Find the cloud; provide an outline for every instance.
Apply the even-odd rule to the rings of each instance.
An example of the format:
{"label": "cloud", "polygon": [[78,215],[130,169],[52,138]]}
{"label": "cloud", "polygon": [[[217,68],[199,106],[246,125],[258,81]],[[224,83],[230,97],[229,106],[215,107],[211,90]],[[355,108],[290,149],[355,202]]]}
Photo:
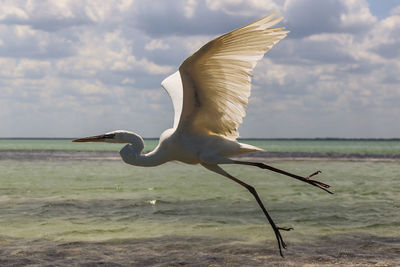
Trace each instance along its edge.
{"label": "cloud", "polygon": [[0,25],[0,57],[25,58],[53,58],[66,57],[71,55],[74,53],[72,44],[69,40],[62,36],[55,36],[48,33],[34,30],[30,27],[25,25],[14,25],[10,26]]}
{"label": "cloud", "polygon": [[254,72],[253,86],[248,115],[240,131],[242,136],[261,137],[313,137],[317,136],[358,137],[387,137],[400,136],[398,121],[400,94],[400,24],[399,7],[393,7],[389,16],[378,20],[364,0],[330,0],[322,1],[300,0],[269,0],[161,1],[135,1],[131,0],[89,1],[68,0],[56,1],[3,1],[0,12],[0,119],[4,127],[1,136],[76,136],[99,133],[122,128],[137,131],[147,137],[156,137],[165,129],[172,126],[172,105],[166,93],[160,88],[160,82],[176,70],[184,59],[214,37],[250,22],[277,9],[286,18],[281,24],[291,31],[287,38],[277,44],[257,66]]}
{"label": "cloud", "polygon": [[82,4],[78,1],[52,1],[45,0],[41,1],[16,1],[18,4],[13,1],[5,1],[0,10],[0,23],[8,25],[24,25],[32,28],[51,32],[74,26],[80,26],[86,24],[91,23],[91,19],[87,14],[86,10],[82,8]]}
{"label": "cloud", "polygon": [[45,60],[33,60],[21,59],[15,69],[15,77],[27,79],[41,79],[48,75],[51,71],[51,63]]}
{"label": "cloud", "polygon": [[153,40],[146,44],[145,47],[146,50],[150,50],[150,51],[158,49],[165,50],[169,49],[170,48],[168,44],[163,42],[162,40],[153,39]]}
{"label": "cloud", "polygon": [[228,14],[238,16],[236,15],[249,16],[255,16],[253,15],[262,16],[267,12],[275,11],[282,9],[275,1],[267,0],[206,0],[207,7],[211,10],[220,10]]}
{"label": "cloud", "polygon": [[393,15],[379,22],[372,30],[368,36],[368,39],[370,50],[385,58],[390,59],[394,57],[397,58],[400,56],[400,15]]}
{"label": "cloud", "polygon": [[350,33],[354,34],[367,31],[377,20],[370,12],[366,1],[356,0],[347,1],[343,0],[327,0],[323,1],[303,0],[286,0],[283,11],[286,19],[286,25],[291,31],[290,37],[299,38],[315,34],[328,33]]}
{"label": "cloud", "polygon": [[301,39],[290,39],[286,40],[280,46],[279,50],[271,51],[272,56],[271,57],[276,62],[300,65],[311,64],[334,64],[355,63],[355,59],[353,53],[354,38],[351,34],[339,33],[340,34],[333,33],[327,34],[312,35]]}
{"label": "cloud", "polygon": [[[133,26],[143,31],[148,35],[152,37],[167,37],[173,35],[177,36],[196,35],[202,34],[205,35],[211,35],[224,33],[248,23],[251,20],[268,13],[273,10],[253,9],[243,14],[237,14],[228,10],[235,10],[239,13],[245,1],[238,1],[235,5],[228,5],[229,1],[208,2],[200,1],[171,1],[155,0],[150,3],[141,1],[135,3],[134,15],[131,17]],[[235,9],[226,8],[230,6],[234,6]],[[191,10],[188,17],[188,7]],[[189,3],[196,3],[194,9],[194,5]],[[254,13],[258,14],[255,17]]]}
{"label": "cloud", "polygon": [[400,5],[396,7],[393,8],[393,10],[392,8],[390,12],[392,16],[399,15],[400,15]]}

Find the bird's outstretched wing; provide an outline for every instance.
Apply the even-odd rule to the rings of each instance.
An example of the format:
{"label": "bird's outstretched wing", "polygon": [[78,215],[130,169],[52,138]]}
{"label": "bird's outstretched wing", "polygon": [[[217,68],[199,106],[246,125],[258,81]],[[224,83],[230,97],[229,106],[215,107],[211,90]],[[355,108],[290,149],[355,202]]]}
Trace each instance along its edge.
{"label": "bird's outstretched wing", "polygon": [[[173,101],[175,112],[175,120],[174,125],[181,129],[188,129],[211,134],[221,135],[231,139],[238,138],[238,129],[245,114],[244,106],[248,105],[248,99],[250,95],[251,81],[251,72],[257,63],[269,49],[288,34],[283,27],[275,28],[269,28],[283,19],[275,18],[276,12],[249,24],[212,40],[184,61],[180,67],[179,72],[172,75],[163,82]],[[178,73],[182,81],[179,86],[183,86],[183,95],[178,96],[184,100],[180,107],[175,101],[172,94],[179,94],[177,86],[173,89],[167,84],[177,84]],[[179,124],[176,125],[176,116],[180,116]]]}

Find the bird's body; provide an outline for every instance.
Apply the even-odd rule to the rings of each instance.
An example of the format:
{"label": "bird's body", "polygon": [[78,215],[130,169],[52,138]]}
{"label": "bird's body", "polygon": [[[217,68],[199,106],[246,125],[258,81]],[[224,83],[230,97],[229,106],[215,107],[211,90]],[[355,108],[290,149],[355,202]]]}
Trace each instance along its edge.
{"label": "bird's body", "polygon": [[[163,132],[160,138],[158,146],[151,152],[144,154],[137,149],[142,146],[133,145],[128,145],[120,151],[121,157],[126,163],[138,166],[156,166],[169,161],[178,161],[189,164],[223,164],[232,163],[231,157],[250,152],[262,151],[262,149],[247,144],[243,144],[217,135],[208,135],[201,133],[192,132],[192,133],[177,131],[172,128]],[[124,131],[118,133],[123,134],[130,135],[132,139],[138,138],[135,134]]]}
{"label": "bird's body", "polygon": [[262,163],[235,160],[233,157],[244,153],[262,151],[262,149],[246,144],[239,143],[236,139],[238,135],[238,129],[245,114],[245,107],[248,103],[251,85],[251,72],[256,64],[273,45],[286,36],[287,32],[282,28],[270,28],[283,18],[274,18],[275,14],[271,14],[240,28],[216,38],[205,45],[183,62],[178,71],[166,78],[161,84],[168,93],[173,103],[175,113],[173,127],[163,132],[160,138],[158,146],[152,151],[148,153],[143,153],[144,147],[143,139],[135,133],[126,131],[115,131],[101,135],[78,139],[73,141],[80,142],[95,142],[128,143],[120,152],[123,162],[133,165],[147,167],[156,166],[171,161],[178,161],[190,164],[200,164],[212,171],[222,175],[245,187],[256,199],[272,227],[277,238],[281,255],[281,247],[286,247],[278,230],[291,230],[287,228],[281,228],[276,226],[269,215],[254,188],[227,173],[218,165],[223,164],[238,164],[255,166],[283,174],[308,183],[327,191],[328,185],[309,178],[319,172],[303,177],[280,170]]}

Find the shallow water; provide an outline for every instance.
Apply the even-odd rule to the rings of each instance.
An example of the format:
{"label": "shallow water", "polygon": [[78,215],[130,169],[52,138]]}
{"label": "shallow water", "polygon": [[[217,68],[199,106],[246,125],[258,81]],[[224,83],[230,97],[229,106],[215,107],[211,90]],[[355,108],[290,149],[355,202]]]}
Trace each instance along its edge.
{"label": "shallow water", "polygon": [[[325,153],[329,155],[338,154],[353,154],[366,155],[370,154],[385,155],[396,155],[400,154],[400,139],[389,140],[379,139],[375,140],[361,139],[287,139],[241,139],[240,142],[247,143],[262,148],[267,152],[308,153]],[[69,150],[92,151],[118,151],[124,146],[120,144],[99,143],[74,143],[70,141],[73,139],[0,139],[0,151],[5,150]],[[145,150],[152,150],[158,145],[158,139],[145,139]]]}
{"label": "shallow water", "polygon": [[334,266],[397,266],[400,259],[400,239],[368,235],[356,234],[354,235],[341,235],[329,236],[316,240],[305,240],[301,242],[292,242],[285,254],[285,258],[280,258],[273,247],[275,243],[271,241],[266,241],[257,243],[227,238],[223,239],[214,237],[174,236],[170,235],[157,238],[116,239],[102,242],[89,242],[85,241],[71,242],[50,242],[44,239],[36,240],[0,239],[0,265],[5,266],[44,266],[174,266]]}
{"label": "shallow water", "polygon": [[400,206],[399,161],[381,161],[359,160],[347,161],[330,159],[306,161],[273,160],[268,162],[272,165],[302,175],[307,175],[316,170],[323,170],[318,179],[331,185],[335,194],[329,195],[323,191],[285,176],[250,167],[223,166],[228,172],[254,186],[278,226],[293,227],[294,231],[281,233],[289,248],[285,252],[286,258],[283,262],[279,256],[274,235],[257,204],[246,190],[221,176],[213,174],[199,166],[193,166],[177,163],[170,163],[154,168],[141,168],[127,165],[116,159],[74,160],[73,151],[67,157],[33,160],[29,157],[21,157],[16,160],[6,159],[0,160],[0,248],[0,265],[43,264],[57,263],[108,264],[168,265],[182,263],[188,264],[247,265],[283,264],[288,265],[299,263],[316,264],[356,263],[371,264],[390,264],[400,260]]}

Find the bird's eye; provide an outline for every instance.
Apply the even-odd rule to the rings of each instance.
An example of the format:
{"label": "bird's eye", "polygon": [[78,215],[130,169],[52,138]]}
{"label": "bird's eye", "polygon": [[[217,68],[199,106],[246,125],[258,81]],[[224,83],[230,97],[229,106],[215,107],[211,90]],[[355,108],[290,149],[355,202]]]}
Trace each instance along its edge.
{"label": "bird's eye", "polygon": [[113,139],[115,136],[115,134],[105,134],[104,137],[106,139]]}

